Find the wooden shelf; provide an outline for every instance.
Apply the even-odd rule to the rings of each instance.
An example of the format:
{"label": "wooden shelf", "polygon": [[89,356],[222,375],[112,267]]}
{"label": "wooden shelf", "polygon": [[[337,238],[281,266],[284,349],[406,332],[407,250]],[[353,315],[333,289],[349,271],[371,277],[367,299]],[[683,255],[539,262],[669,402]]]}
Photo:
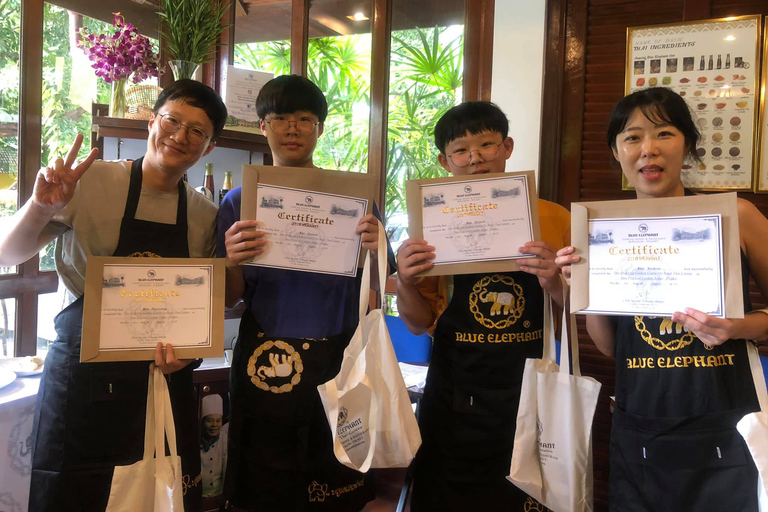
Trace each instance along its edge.
{"label": "wooden shelf", "polygon": [[[92,116],[92,131],[97,142],[103,137],[110,137],[134,139],[146,139],[148,120],[125,119],[99,116]],[[266,137],[260,134],[249,133],[225,129],[217,141],[217,147],[229,148],[262,153],[269,153],[269,148]]]}

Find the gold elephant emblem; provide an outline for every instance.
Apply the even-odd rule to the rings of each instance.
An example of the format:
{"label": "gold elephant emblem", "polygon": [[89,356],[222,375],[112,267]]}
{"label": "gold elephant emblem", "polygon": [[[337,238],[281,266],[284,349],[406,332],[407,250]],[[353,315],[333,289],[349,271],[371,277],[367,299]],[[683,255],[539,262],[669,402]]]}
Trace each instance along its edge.
{"label": "gold elephant emblem", "polygon": [[284,354],[270,353],[269,356],[270,367],[264,366],[260,366],[256,374],[263,379],[267,377],[286,377],[290,375],[292,371],[292,363],[290,355]]}
{"label": "gold elephant emblem", "polygon": [[326,484],[320,484],[314,481],[308,486],[309,498],[309,502],[324,502],[328,492],[327,493],[328,485]]}
{"label": "gold elephant emblem", "polygon": [[513,302],[514,298],[512,294],[507,292],[493,292],[485,291],[487,292],[480,293],[478,298],[484,303],[492,302],[493,304],[490,311],[490,316],[502,315],[509,315],[513,308]]}
{"label": "gold elephant emblem", "polygon": [[660,335],[668,334],[672,334],[673,326],[676,334],[681,334],[683,329],[684,329],[686,333],[690,332],[688,328],[684,328],[681,324],[673,321],[671,317],[662,317],[659,330]]}
{"label": "gold elephant emblem", "polygon": [[532,498],[528,497],[524,505],[524,512],[544,512],[548,510],[548,509],[538,502]]}

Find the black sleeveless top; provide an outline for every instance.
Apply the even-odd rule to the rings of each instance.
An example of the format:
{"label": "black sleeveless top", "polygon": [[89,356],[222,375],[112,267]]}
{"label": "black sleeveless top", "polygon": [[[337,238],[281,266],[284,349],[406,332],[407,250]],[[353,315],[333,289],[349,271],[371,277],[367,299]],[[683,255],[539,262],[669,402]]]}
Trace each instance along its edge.
{"label": "black sleeveless top", "polygon": [[[649,417],[690,417],[734,409],[759,409],[744,340],[728,340],[724,344],[710,348],[705,345],[691,332],[687,332],[669,318],[624,316],[616,318],[615,354],[616,360],[616,404],[624,411],[635,415]],[[745,312],[752,310],[749,295],[749,262],[742,251],[741,255],[743,292]]]}

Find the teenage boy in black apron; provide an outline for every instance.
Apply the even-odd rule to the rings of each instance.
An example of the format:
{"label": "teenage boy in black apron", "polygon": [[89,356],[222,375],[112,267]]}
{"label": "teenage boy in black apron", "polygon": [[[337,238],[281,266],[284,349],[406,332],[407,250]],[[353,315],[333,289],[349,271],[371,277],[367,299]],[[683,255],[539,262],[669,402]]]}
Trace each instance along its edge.
{"label": "teenage boy in black apron", "polygon": [[[234,505],[239,509],[262,512],[285,512],[305,510],[359,511],[374,497],[372,479],[339,463],[333,452],[331,432],[316,387],[333,378],[339,371],[343,353],[358,323],[360,276],[353,278],[239,265],[260,253],[266,241],[256,221],[240,221],[241,190],[239,186],[228,193],[220,207],[218,221],[218,255],[227,258],[227,302],[230,306],[243,299],[246,306],[233,356],[231,379],[232,419],[229,432],[230,451],[225,493],[232,489]],[[286,75],[270,80],[256,98],[262,133],[268,138],[275,166],[314,168],[312,157],[327,114],[327,104],[321,90],[305,77]],[[376,252],[378,229],[376,218],[370,214],[363,217],[357,227],[364,248]]]}
{"label": "teenage boy in black apron", "polygon": [[[54,319],[58,338],[48,353],[40,387],[34,421],[34,443],[29,510],[37,512],[66,511],[103,511],[107,505],[114,466],[132,464],[142,459],[149,362],[79,363],[84,283],[88,256],[212,257],[215,250],[215,207],[182,181],[185,171],[212,150],[226,120],[226,109],[218,95],[210,88],[192,80],[182,80],[161,92],[148,125],[149,132],[146,156],[133,162],[95,162],[96,149],[81,164],[72,167],[82,141],[80,134],[65,161],[58,159],[53,166],[39,170],[32,197],[16,215],[0,243],[0,260],[4,266],[20,264],[57,237],[56,268],[72,303]],[[185,509],[199,510],[201,499],[199,440],[196,399],[194,393],[191,360],[177,361],[170,343],[165,351],[159,343],[154,362],[167,374],[182,464]]]}
{"label": "teenage boy in black apron", "polygon": [[[518,260],[521,270],[516,272],[416,278],[416,274],[433,266],[434,249],[426,240],[408,239],[398,251],[398,309],[408,328],[415,334],[433,331],[434,342],[427,380],[419,411],[419,421],[423,442],[415,463],[412,506],[413,512],[484,510],[539,511],[544,508],[505,479],[509,473],[523,371],[526,358],[541,358],[543,347],[543,289],[551,293],[558,305],[562,306],[562,288],[554,256],[555,250],[570,242],[570,219],[567,211],[555,204],[539,199],[538,207],[542,241],[528,242],[522,250],[538,257]],[[440,152],[438,159],[443,168],[454,175],[503,172],[513,149],[506,116],[497,106],[487,102],[467,102],[450,109],[435,126],[435,141]]]}
{"label": "teenage boy in black apron", "polygon": [[[616,358],[616,402],[611,433],[610,511],[621,512],[719,512],[724,511],[757,512],[757,470],[742,438],[734,426],[744,415],[759,409],[744,340],[768,340],[768,315],[756,312],[741,319],[719,319],[689,308],[668,318],[587,315],[587,331],[602,353]],[[668,88],[651,88],[628,95],[615,106],[608,130],[607,142],[638,198],[682,197],[691,193],[683,188],[681,171],[685,157],[697,160],[696,149],[700,136],[685,100]],[[745,312],[750,312],[749,276],[753,276],[765,299],[768,295],[768,221],[751,203],[739,198],[738,207]],[[566,276],[570,275],[569,265],[579,260],[569,246],[559,252],[557,261]]]}

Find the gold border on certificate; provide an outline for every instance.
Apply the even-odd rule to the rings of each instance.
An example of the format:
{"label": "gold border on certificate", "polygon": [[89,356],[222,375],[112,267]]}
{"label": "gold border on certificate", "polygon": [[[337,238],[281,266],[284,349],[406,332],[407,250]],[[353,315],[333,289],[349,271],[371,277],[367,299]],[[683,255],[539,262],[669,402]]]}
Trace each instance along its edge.
{"label": "gold border on certificate", "polygon": [[760,193],[768,193],[768,113],[766,113],[768,98],[768,19],[767,16],[763,33],[764,41],[763,50],[762,73],[759,122],[756,149],[757,159],[755,185],[755,192]]}
{"label": "gold border on certificate", "polygon": [[[538,198],[536,194],[535,177],[534,171],[522,171],[520,172],[498,173],[458,176],[418,180],[407,180],[406,185],[406,197],[409,225],[409,237],[419,239],[423,238],[421,187],[427,185],[478,180],[501,179],[512,176],[524,176],[527,182],[528,200],[530,207],[530,219],[535,241],[540,239],[540,234],[538,212]],[[420,276],[443,275],[518,271],[519,267],[514,258],[494,261],[481,261],[435,265],[434,267],[420,274]]]}
{"label": "gold border on certificate", "polygon": [[736,192],[730,193],[664,198],[572,203],[571,216],[572,244],[575,248],[574,254],[582,259],[571,266],[571,311],[578,313],[589,306],[589,219],[655,218],[720,214],[722,220],[723,262],[725,289],[725,318],[742,318],[744,313],[741,266],[739,227]]}
{"label": "gold border on certificate", "polygon": [[[711,151],[702,156],[706,169],[699,169],[697,162],[691,162],[690,179],[683,170],[683,183],[690,189],[715,191],[730,190],[749,191],[753,189],[758,169],[756,146],[758,135],[758,122],[760,74],[759,70],[762,23],[762,15],[749,15],[733,17],[627,28],[625,74],[625,94],[650,86],[652,81],[656,81],[655,86],[669,87],[679,93],[689,92],[684,98],[694,113],[701,104],[705,110],[709,105],[708,101],[714,100],[713,104],[715,117],[719,117],[724,126],[729,126],[730,120],[735,118],[741,124],[740,114],[751,115],[753,139],[743,143],[741,151],[726,138],[723,145],[709,148],[713,150],[718,149],[724,158],[713,162]],[[754,54],[739,57],[746,57],[751,68],[736,67],[736,55],[731,55],[730,66],[722,65],[720,69],[715,68],[700,70],[700,62],[695,61],[701,52],[694,55],[693,70],[681,78],[690,80],[684,85],[680,85],[681,74],[685,68],[686,49],[664,48],[658,50],[675,55],[658,60],[659,71],[651,74],[651,59],[643,58],[642,73],[635,75],[635,49],[633,43],[636,37],[654,37],[670,39],[669,45],[679,35],[713,33],[708,39],[726,39],[729,30],[736,28],[750,28],[754,24],[754,43],[750,40],[746,46],[754,47]],[[716,74],[725,78],[722,85],[730,85],[732,74],[747,74],[754,73],[754,79],[743,85],[737,85],[739,95],[744,87],[753,97],[739,112],[732,112],[732,106],[736,104],[732,88],[721,86],[719,92],[714,86],[712,80]],[[700,74],[713,75],[704,77],[712,89],[705,95],[694,97],[693,92],[702,92],[697,83]],[[715,166],[722,166],[722,170],[711,169],[724,176],[699,177],[700,172]],[[676,62],[674,72],[662,73],[661,68],[671,59]],[[632,190],[626,179],[622,174],[622,190]],[[744,157],[745,166],[726,158]],[[709,125],[699,126],[703,136],[707,136]],[[732,176],[726,176],[727,172],[738,172],[739,182]],[[741,132],[724,130],[712,133],[728,134]],[[727,50],[711,56],[727,56]],[[749,150],[751,158],[747,161],[744,155]],[[738,151],[735,155],[730,153],[734,148]],[[664,78],[670,78],[669,83],[664,83]],[[705,68],[709,68],[709,62],[705,62]],[[729,151],[727,157],[721,151]],[[644,80],[640,86],[637,80]],[[705,117],[703,123],[710,123]],[[707,139],[703,144],[712,142]],[[720,110],[717,105],[724,105]]]}
{"label": "gold border on certificate", "polygon": [[[92,256],[88,259],[85,288],[82,338],[80,362],[136,361],[149,361],[154,360],[155,347],[143,349],[135,349],[109,350],[102,348],[100,340],[104,267],[108,265],[126,266],[179,267],[210,267],[212,271],[210,285],[213,293],[210,304],[210,329],[209,333],[210,345],[205,347],[174,348],[177,359],[190,359],[212,357],[219,357],[223,354],[225,290],[225,268],[224,259],[204,258],[157,258],[105,257]],[[167,341],[173,345],[173,340]]]}
{"label": "gold border on certificate", "polygon": [[[366,213],[371,213],[376,197],[377,179],[372,174],[316,169],[251,165],[244,165],[242,180],[241,220],[257,220],[257,188],[260,183],[288,188],[332,194],[368,200],[368,209]],[[358,263],[358,267],[362,267],[364,262],[362,246]]]}

